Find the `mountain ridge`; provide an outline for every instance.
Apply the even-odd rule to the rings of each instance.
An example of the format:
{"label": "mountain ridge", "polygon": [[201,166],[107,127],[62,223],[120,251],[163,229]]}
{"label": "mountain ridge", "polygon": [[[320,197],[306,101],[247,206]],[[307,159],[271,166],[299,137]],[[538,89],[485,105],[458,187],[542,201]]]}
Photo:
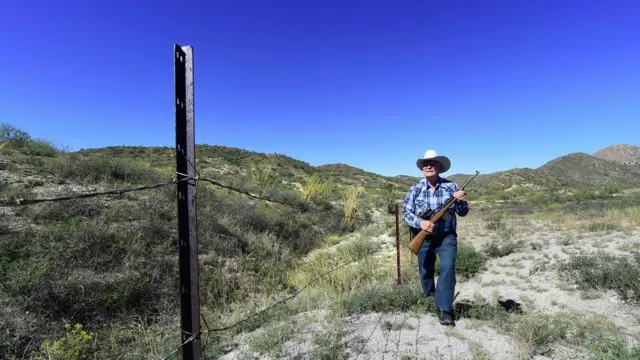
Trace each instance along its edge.
{"label": "mountain ridge", "polygon": [[618,143],[599,150],[594,153],[593,156],[603,159],[617,162],[622,163],[627,165],[631,165],[640,164],[640,146],[636,146],[622,143]]}
{"label": "mountain ridge", "polygon": [[[625,144],[615,144],[599,150],[592,154],[585,152],[574,152],[557,157],[536,168],[517,168],[481,175],[476,178],[480,184],[494,188],[506,189],[515,186],[529,185],[552,188],[565,187],[599,187],[609,185],[613,185],[625,187],[640,187],[640,146]],[[470,174],[456,173],[445,177],[457,182],[464,182],[473,175]],[[637,155],[637,161],[628,161],[629,157],[635,160]]]}
{"label": "mountain ridge", "polygon": [[[479,185],[488,190],[497,191],[519,186],[531,186],[537,188],[554,188],[597,187],[612,185],[627,187],[640,187],[640,146],[625,144],[614,144],[590,154],[586,152],[573,152],[555,158],[536,168],[521,167],[486,174],[480,173],[475,180]],[[238,148],[205,144],[196,146],[196,157],[199,167],[210,164],[212,170],[217,167],[236,168],[231,173],[243,173],[255,167],[269,167],[277,170],[282,176],[294,178],[298,181],[313,174],[342,179],[348,184],[360,184],[365,185],[370,182],[376,183],[374,187],[389,184],[398,189],[410,186],[422,178],[404,174],[389,176],[369,171],[344,163],[333,163],[314,166],[308,163],[283,154],[262,153]],[[130,147],[112,147],[93,149],[82,149],[76,153],[83,154],[98,154],[110,156],[134,156],[142,158],[148,157],[150,162],[158,164],[160,158],[170,159],[173,155],[173,147]],[[449,175],[443,173],[443,177],[459,183],[464,183],[472,174],[456,173]],[[172,167],[173,163],[165,162],[163,166]]]}

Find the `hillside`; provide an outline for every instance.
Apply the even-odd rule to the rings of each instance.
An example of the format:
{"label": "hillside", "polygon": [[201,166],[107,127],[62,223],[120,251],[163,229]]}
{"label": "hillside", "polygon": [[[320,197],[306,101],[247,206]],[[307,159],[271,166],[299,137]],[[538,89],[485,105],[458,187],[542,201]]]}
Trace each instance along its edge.
{"label": "hillside", "polygon": [[[626,256],[640,242],[638,196],[632,193],[614,198],[611,192],[576,192],[561,198],[527,198],[518,204],[503,202],[474,204],[472,213],[460,221],[459,255],[456,264],[462,294],[456,305],[460,326],[451,332],[440,328],[432,314],[433,304],[420,296],[416,257],[401,245],[403,286],[396,286],[395,217],[389,203],[402,198],[417,177],[403,176],[386,177],[344,164],[314,166],[283,155],[258,153],[234,148],[203,145],[197,147],[198,168],[203,178],[215,180],[240,192],[200,181],[197,188],[197,203],[201,305],[204,327],[230,329],[204,335],[205,358],[253,358],[259,355],[280,358],[355,359],[366,346],[372,359],[389,353],[414,359],[419,354],[441,355],[454,340],[461,358],[513,359],[521,351],[524,358],[553,351],[582,353],[603,348],[623,359],[638,358],[625,345],[637,332],[633,320],[622,316],[615,319],[620,328],[600,320],[583,327],[582,311],[601,315],[636,314],[634,308],[622,301],[614,303],[564,289],[568,280],[557,276],[555,267],[566,266],[572,282],[588,288],[594,283],[626,299],[640,299],[637,284],[620,279],[615,267],[597,266],[600,272],[592,279],[592,264],[599,261],[624,267],[624,274],[640,274],[640,268],[617,258],[596,257],[563,264],[581,237],[570,232],[617,231],[627,234],[618,240],[599,233],[581,241],[580,248],[612,246],[614,253]],[[92,358],[160,359],[179,345],[179,300],[177,223],[173,148],[164,147],[114,147],[67,153],[20,132],[0,132],[11,135],[0,140],[0,198],[4,203],[87,193],[167,182],[167,186],[125,193],[0,208],[0,354],[9,359],[71,359]],[[577,178],[597,167],[611,172],[625,165],[577,153],[556,159],[540,169],[518,169],[480,176],[472,194],[491,188],[499,195],[514,194],[513,184],[533,184],[519,189],[565,185],[548,180]],[[520,300],[531,314],[511,315],[496,307],[495,293]],[[416,339],[427,333],[436,337],[426,346],[404,346],[400,336]],[[542,309],[551,306],[558,312],[565,306],[577,314],[556,321]],[[400,239],[407,241],[407,227],[401,222]],[[594,184],[600,180],[587,176],[580,184]],[[271,310],[248,320],[247,316],[266,308]],[[292,300],[274,308],[268,306],[293,296]],[[244,192],[287,204],[248,197]],[[557,350],[545,349],[557,343],[565,344]],[[546,293],[561,300],[549,302]],[[589,336],[571,336],[579,330]],[[530,343],[533,334],[543,340]],[[623,181],[625,176],[616,176],[611,181]],[[607,209],[607,218],[602,220],[602,208]],[[527,211],[514,211],[513,204]],[[539,233],[540,228],[556,231]]]}
{"label": "hillside", "polygon": [[[500,192],[511,188],[524,186],[531,190],[542,189],[572,189],[586,187],[614,186],[621,187],[640,187],[640,164],[634,161],[640,154],[640,147],[627,145],[615,145],[598,151],[593,155],[582,153],[567,154],[551,160],[537,169],[521,168],[486,174],[481,172],[472,185],[480,194]],[[316,175],[329,179],[338,186],[358,185],[372,191],[390,188],[396,196],[401,196],[411,185],[420,180],[419,176],[400,175],[396,176],[385,176],[366,171],[346,164],[330,164],[314,167],[305,162],[280,154],[267,154],[229,147],[202,145],[198,145],[196,152],[197,163],[203,173],[238,184],[249,183],[253,169],[264,169],[273,173],[276,178],[286,179],[286,183],[304,183],[309,177]],[[158,168],[173,169],[173,148],[163,147],[110,147],[101,149],[80,150],[77,154],[85,154],[136,159]],[[461,185],[470,178],[470,174],[445,174],[445,176]]]}
{"label": "hillside", "polygon": [[640,146],[636,146],[627,144],[615,144],[608,147],[602,149],[594,153],[593,156],[602,159],[620,163],[628,165],[640,165]]}
{"label": "hillside", "polygon": [[549,162],[538,169],[539,173],[545,174],[558,180],[564,186],[570,187],[579,186],[594,186],[617,185],[627,187],[635,187],[640,186],[640,166],[627,165],[614,161],[607,160],[584,153],[574,153],[560,157]]}
{"label": "hillside", "polygon": [[[635,159],[640,153],[640,147],[627,145],[623,146],[615,145],[598,151],[593,156],[586,153],[573,153],[558,157],[535,169],[527,168],[516,169],[481,175],[476,178],[477,184],[472,185],[480,191],[494,193],[517,187],[522,188],[523,186],[531,190],[542,189],[557,190],[561,189],[594,188],[606,186],[629,188],[640,187],[640,164],[629,159]],[[447,177],[459,183],[464,183],[472,175],[464,174],[455,174]]]}
{"label": "hillside", "polygon": [[[199,170],[203,176],[208,176],[238,185],[249,186],[256,172],[261,171],[270,173],[273,179],[278,179],[280,187],[298,188],[315,175],[331,181],[336,187],[361,186],[366,190],[377,192],[387,189],[397,192],[405,191],[413,182],[404,178],[388,177],[370,172],[345,164],[329,164],[315,167],[305,162],[297,160],[282,154],[268,154],[230,147],[203,145],[196,145],[196,160]],[[134,159],[156,168],[169,171],[175,167],[175,162],[172,148],[164,147],[144,147],[123,146],[97,149],[88,149],[79,151],[78,155],[102,156],[110,158]]]}
{"label": "hillside", "polygon": [[[4,359],[31,353],[32,358],[55,358],[59,359],[80,358],[59,353],[63,340],[55,344],[42,341],[62,338],[66,324],[82,324],[82,331],[101,336],[96,348],[78,333],[68,332],[69,337],[79,335],[74,350],[82,354],[91,346],[90,358],[120,358],[123,352],[136,359],[147,358],[146,347],[158,348],[155,359],[169,352],[177,338],[174,328],[179,311],[179,293],[177,283],[176,186],[169,186],[111,195],[0,208],[0,351]],[[351,178],[339,173],[318,181],[324,173],[303,162],[281,155],[263,154],[225,147],[198,146],[198,168],[202,176],[231,186],[239,192],[200,182],[197,189],[198,232],[201,274],[201,305],[211,324],[228,319],[235,312],[288,293],[300,284],[285,274],[303,270],[305,256],[335,238],[352,234],[373,221],[393,196],[383,190],[384,177],[372,177],[364,191],[352,191]],[[114,147],[66,153],[55,149],[49,144],[13,130],[4,133],[21,135],[4,137],[0,150],[0,198],[4,204],[22,199],[29,200],[136,187],[167,182],[174,177],[174,150],[166,147]],[[150,338],[133,336],[137,319]],[[287,204],[247,197],[243,191]]]}

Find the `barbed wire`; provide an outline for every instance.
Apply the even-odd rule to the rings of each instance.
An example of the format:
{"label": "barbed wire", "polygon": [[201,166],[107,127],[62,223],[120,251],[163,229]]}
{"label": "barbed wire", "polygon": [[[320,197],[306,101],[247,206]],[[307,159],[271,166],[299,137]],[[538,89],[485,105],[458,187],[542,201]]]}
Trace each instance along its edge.
{"label": "barbed wire", "polygon": [[247,321],[252,318],[265,312],[273,308],[278,305],[288,301],[298,296],[298,295],[312,284],[316,282],[320,279],[346,266],[357,262],[368,255],[364,254],[343,263],[331,269],[312,279],[301,288],[296,290],[292,295],[283,298],[260,310],[250,314],[230,325],[218,328],[210,329],[204,317],[202,317],[206,327],[206,329],[202,330],[197,333],[192,335],[185,341],[181,344],[171,353],[161,359],[162,360],[166,360],[170,357],[175,354],[183,347],[197,338],[197,336],[210,334],[209,333],[225,331],[233,328]]}
{"label": "barbed wire", "polygon": [[179,351],[180,351],[182,347],[193,341],[199,336],[203,333],[202,332],[198,332],[198,333],[193,334],[186,340],[170,353],[162,358],[161,360],[166,360],[168,359]]}
{"label": "barbed wire", "polygon": [[53,202],[64,201],[83,198],[87,198],[108,195],[121,195],[125,193],[159,188],[165,186],[188,180],[190,179],[175,179],[170,181],[144,186],[130,188],[110,190],[108,191],[87,193],[76,195],[54,197],[50,198],[26,199],[22,197],[17,197],[10,201],[0,203],[0,207],[10,207],[31,205],[46,202]]}
{"label": "barbed wire", "polygon": [[[311,207],[303,203],[293,203],[261,196],[253,194],[248,191],[231,186],[223,184],[213,179],[203,178],[199,175],[195,177],[177,172],[175,174],[183,178],[177,178],[170,181],[143,186],[74,195],[46,198],[26,199],[22,197],[15,198],[11,201],[0,203],[0,207],[11,207],[32,205],[47,202],[55,202],[109,195],[121,195],[125,193],[154,189],[174,184],[185,181],[194,180],[196,185],[201,181],[257,199],[276,203],[300,209],[304,209],[323,212],[329,212],[338,214],[338,212],[327,209],[323,209]],[[195,340],[198,336],[209,333],[225,331],[233,328],[271,309],[296,297],[303,291],[311,285],[326,276],[363,258],[365,254],[360,256],[339,265],[315,277],[301,288],[295,290],[293,294],[277,301],[259,311],[250,314],[230,325],[219,328],[209,329],[207,324],[205,329],[193,334],[177,347],[174,351],[162,358],[162,360],[166,360],[178,352],[182,347]],[[366,220],[364,219],[355,217],[351,220]],[[345,216],[344,212],[339,214]],[[206,325],[206,319],[203,319]]]}
{"label": "barbed wire", "polygon": [[[226,185],[214,180],[198,176],[194,178],[182,173],[176,173],[179,175],[198,181],[206,182],[215,186],[229,190],[256,199],[280,204],[302,210],[330,213],[341,216],[345,216],[345,214],[334,210],[314,207],[304,202],[296,203],[284,201],[266,197],[253,194],[246,190],[235,187],[230,185]],[[354,215],[353,220],[356,221],[369,221],[365,218]]]}
{"label": "barbed wire", "polygon": [[[266,197],[253,194],[249,191],[228,185],[222,184],[221,182],[211,179],[202,177],[198,175],[194,177],[178,172],[175,173],[183,178],[155,184],[130,188],[112,190],[100,192],[95,192],[76,195],[62,196],[50,198],[28,199],[21,197],[17,197],[9,201],[0,203],[0,207],[11,207],[31,205],[46,202],[54,202],[93,197],[108,195],[121,195],[125,193],[153,189],[173,184],[184,181],[195,180],[197,185],[199,181],[206,182],[217,187],[223,188],[253,198],[261,200],[280,204],[302,210],[330,213],[340,216],[346,216],[344,213],[329,209],[317,208],[303,202],[297,203],[289,202]],[[353,216],[352,221],[368,221],[367,219],[360,216]]]}
{"label": "barbed wire", "polygon": [[369,342],[373,334],[380,323],[384,313],[380,313],[378,317],[378,319],[373,328],[371,332],[365,341],[359,349],[357,354],[355,360],[357,360],[359,357],[363,352],[366,346]]}
{"label": "barbed wire", "polygon": [[365,255],[362,255],[351,260],[333,268],[320,275],[315,277],[301,288],[296,290],[293,294],[287,297],[281,299],[261,310],[251,314],[236,322],[231,325],[226,326],[221,328],[211,329],[207,332],[216,332],[228,330],[237,326],[242,323],[248,321],[249,319],[267,311],[268,310],[276,306],[292,299],[296,297],[309,286],[325,276],[338,270],[339,269],[351,264],[365,257]]}

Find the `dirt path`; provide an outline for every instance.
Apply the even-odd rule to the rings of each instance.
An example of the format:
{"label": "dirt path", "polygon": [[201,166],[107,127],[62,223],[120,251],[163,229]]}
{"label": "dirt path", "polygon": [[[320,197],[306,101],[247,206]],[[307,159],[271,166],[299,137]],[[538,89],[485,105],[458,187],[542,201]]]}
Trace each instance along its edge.
{"label": "dirt path", "polygon": [[[612,321],[626,337],[630,345],[640,346],[640,309],[622,301],[615,292],[583,292],[561,278],[556,265],[576,254],[602,252],[625,256],[640,243],[640,229],[627,233],[592,233],[568,235],[552,231],[540,232],[520,237],[521,246],[509,255],[489,259],[486,270],[470,280],[460,281],[455,290],[460,292],[457,301],[481,299],[491,304],[509,298],[520,302],[526,312],[552,315],[561,313],[582,318],[602,316]],[[527,359],[541,360],[562,359],[585,359],[585,355],[578,350],[557,344],[533,357],[527,356],[527,346],[513,337],[500,332],[481,321],[463,318],[457,321],[455,327],[440,326],[435,313],[419,314],[398,312],[358,314],[327,322],[321,315],[308,326],[297,329],[283,344],[287,355],[270,356],[253,354],[245,348],[229,354],[222,359],[309,359],[318,358],[318,351],[327,351],[327,345],[318,343],[317,336],[338,327],[342,331],[336,348],[342,359],[494,359],[498,360]],[[378,254],[384,264],[395,267],[395,237],[387,232],[369,239],[382,245]],[[464,239],[480,248],[490,239],[479,237]]]}
{"label": "dirt path", "polygon": [[487,358],[501,360],[514,359],[516,348],[510,345],[509,339],[486,327],[477,328],[465,320],[458,321],[455,328],[442,326],[438,322],[436,317],[432,315],[415,316],[400,312],[383,314],[373,313],[346,318],[345,321],[348,325],[349,333],[345,338],[346,342],[352,344],[346,353],[349,359],[473,359]]}

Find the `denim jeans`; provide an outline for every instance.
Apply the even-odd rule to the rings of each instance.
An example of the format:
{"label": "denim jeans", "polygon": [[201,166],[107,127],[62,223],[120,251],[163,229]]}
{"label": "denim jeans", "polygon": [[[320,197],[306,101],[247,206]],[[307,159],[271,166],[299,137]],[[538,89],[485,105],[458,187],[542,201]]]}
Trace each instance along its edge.
{"label": "denim jeans", "polygon": [[[455,231],[446,233],[439,235],[431,235],[423,242],[422,246],[417,255],[420,279],[422,285],[423,295],[427,296],[435,293],[435,305],[440,309],[446,311],[451,312],[453,307],[453,300],[456,282],[455,268],[457,253],[457,234]],[[434,280],[436,255],[440,258],[440,273],[436,284]]]}

